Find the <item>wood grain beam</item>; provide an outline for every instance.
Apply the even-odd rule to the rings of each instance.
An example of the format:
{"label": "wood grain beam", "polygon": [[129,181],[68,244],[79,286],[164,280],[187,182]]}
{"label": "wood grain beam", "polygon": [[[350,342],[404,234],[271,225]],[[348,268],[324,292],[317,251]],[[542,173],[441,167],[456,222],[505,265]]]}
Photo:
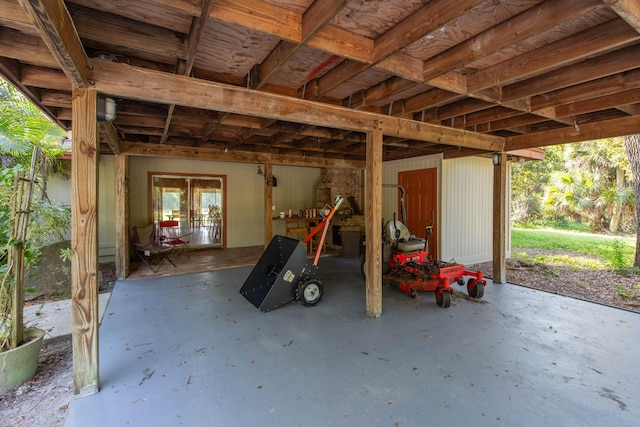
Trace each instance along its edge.
{"label": "wood grain beam", "polygon": [[90,77],[95,84],[95,88],[106,94],[113,96],[163,103],[169,103],[211,110],[222,111],[266,118],[333,128],[358,131],[367,131],[378,127],[378,123],[384,123],[383,129],[387,134],[430,142],[484,149],[492,149],[503,144],[502,138],[446,128],[441,126],[404,119],[382,116],[371,113],[351,110],[346,108],[257,91],[135,67],[125,64],[90,59],[91,71]]}
{"label": "wood grain beam", "polygon": [[74,88],[73,95],[74,151],[72,165],[71,204],[71,255],[72,333],[74,394],[83,396],[97,393],[99,389],[99,339],[98,282],[98,237],[97,226],[98,164],[99,158],[98,135],[96,121],[96,103],[97,95],[95,90]]}
{"label": "wood grain beam", "polygon": [[122,141],[120,150],[123,154],[146,157],[192,159],[206,160],[226,162],[251,163],[270,163],[276,165],[282,165],[327,168],[364,169],[364,161],[311,156],[301,157],[299,151],[294,155],[237,150],[225,152],[223,148],[183,146],[164,144],[141,143]]}
{"label": "wood grain beam", "polygon": [[538,74],[546,72],[589,57],[602,52],[619,47],[627,43],[640,39],[640,34],[627,26],[617,18],[574,35],[546,45],[535,50],[498,64],[478,71],[468,76],[468,92],[475,92],[493,86],[502,86],[526,79]]}
{"label": "wood grain beam", "polygon": [[375,64],[425,36],[437,30],[456,18],[465,14],[474,7],[484,2],[484,0],[463,0],[452,2],[449,0],[432,0],[409,15],[397,24],[376,39],[374,43],[374,48],[371,63]]}
{"label": "wood grain beam", "polygon": [[330,22],[333,18],[346,4],[347,0],[317,0],[302,14],[302,33],[300,43],[293,43],[282,39],[259,66],[255,67],[253,74],[258,74],[254,84],[250,84],[249,87],[257,89],[261,89],[268,81],[270,77],[274,74],[302,47],[324,27]]}
{"label": "wood grain beam", "polygon": [[510,137],[505,138],[505,151],[529,148],[539,147],[606,138],[640,133],[640,121],[636,116],[631,116],[592,123],[580,124],[577,129],[574,125],[552,130]]}
{"label": "wood grain beam", "polygon": [[620,92],[613,94],[597,97],[586,100],[564,105],[558,106],[555,109],[557,117],[561,117],[574,116],[621,106],[635,104],[640,102],[640,89],[633,89],[626,91]]}
{"label": "wood grain beam", "polygon": [[67,10],[64,2],[60,0],[47,1],[39,0],[18,0],[22,7],[33,16],[33,22],[46,45],[71,83],[76,87],[85,87],[89,85],[87,77],[87,57],[79,37],[75,30],[74,24]]}
{"label": "wood grain beam", "polygon": [[366,314],[371,317],[379,317],[382,313],[382,240],[379,225],[382,221],[382,172],[383,150],[383,133],[378,129],[367,133],[366,151],[365,186],[365,217],[367,218],[365,226],[366,256],[367,261],[365,265],[366,274]]}
{"label": "wood grain beam", "polygon": [[637,31],[640,32],[640,3],[635,0],[601,0],[610,7],[622,18],[631,26]]}
{"label": "wood grain beam", "polygon": [[109,146],[114,154],[120,154],[120,149],[119,145],[120,143],[118,135],[116,130],[112,122],[100,122],[99,124],[100,132],[108,146]]}
{"label": "wood grain beam", "polygon": [[511,101],[549,92],[630,70],[640,67],[640,50],[637,45],[634,45],[575,64],[547,73],[538,76],[503,88],[503,101]]}
{"label": "wood grain beam", "polygon": [[482,58],[501,49],[558,25],[576,16],[583,15],[603,6],[599,0],[587,0],[577,3],[560,1],[546,0],[540,4],[473,37],[424,62],[424,79],[429,80],[450,70],[462,67],[469,63]]}
{"label": "wood grain beam", "polygon": [[590,99],[595,96],[603,96],[640,87],[640,69],[636,69],[579,84],[574,85],[532,97],[530,102],[532,111],[537,111],[542,109]]}

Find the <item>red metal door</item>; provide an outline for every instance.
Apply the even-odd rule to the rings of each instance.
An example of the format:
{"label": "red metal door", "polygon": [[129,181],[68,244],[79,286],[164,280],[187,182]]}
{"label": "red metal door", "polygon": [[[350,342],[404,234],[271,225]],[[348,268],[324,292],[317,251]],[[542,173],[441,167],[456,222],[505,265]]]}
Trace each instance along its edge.
{"label": "red metal door", "polygon": [[429,252],[433,257],[437,258],[437,235],[436,228],[438,224],[437,211],[437,168],[430,168],[419,170],[400,172],[398,174],[398,183],[404,187],[406,192],[405,201],[407,216],[407,226],[411,233],[419,237],[424,238],[425,234],[425,228],[430,225],[433,217],[434,227],[429,239]]}

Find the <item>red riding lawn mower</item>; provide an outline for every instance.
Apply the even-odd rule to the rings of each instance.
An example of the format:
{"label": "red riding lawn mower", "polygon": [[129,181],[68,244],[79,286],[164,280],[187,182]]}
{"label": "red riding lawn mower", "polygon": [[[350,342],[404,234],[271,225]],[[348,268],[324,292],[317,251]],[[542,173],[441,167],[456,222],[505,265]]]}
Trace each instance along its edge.
{"label": "red riding lawn mower", "polygon": [[[405,224],[406,216],[404,205],[405,189],[398,184],[401,199],[402,221],[394,219],[384,224],[382,232],[383,248],[383,283],[387,284],[400,290],[412,298],[416,298],[420,292],[434,291],[437,305],[444,308],[449,308],[454,290],[450,285],[454,282],[461,286],[465,285],[464,277],[469,276],[466,282],[467,291],[470,297],[479,299],[483,296],[486,283],[481,272],[468,271],[462,264],[437,260],[430,256],[428,250],[428,240],[433,228],[433,218],[430,225],[426,227],[424,239],[411,235]],[[366,279],[366,250],[362,256],[361,267],[362,276]],[[397,185],[383,185],[395,187]]]}

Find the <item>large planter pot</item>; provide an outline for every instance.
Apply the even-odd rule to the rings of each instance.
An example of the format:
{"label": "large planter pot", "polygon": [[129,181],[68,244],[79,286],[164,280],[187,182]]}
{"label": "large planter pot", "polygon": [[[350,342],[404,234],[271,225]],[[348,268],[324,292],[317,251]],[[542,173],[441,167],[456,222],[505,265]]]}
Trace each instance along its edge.
{"label": "large planter pot", "polygon": [[0,396],[19,386],[34,377],[37,368],[39,355],[45,332],[44,330],[35,328],[29,328],[24,330],[23,338],[24,343],[16,348],[5,352],[0,353]]}

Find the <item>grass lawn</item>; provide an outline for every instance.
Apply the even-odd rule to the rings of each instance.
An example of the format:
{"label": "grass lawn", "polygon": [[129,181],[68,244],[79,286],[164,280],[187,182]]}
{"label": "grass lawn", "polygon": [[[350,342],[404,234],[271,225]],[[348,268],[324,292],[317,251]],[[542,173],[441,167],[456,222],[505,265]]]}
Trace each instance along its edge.
{"label": "grass lawn", "polygon": [[[517,249],[532,248],[571,252],[575,254],[581,254],[597,258],[597,260],[566,255],[554,256],[548,256],[544,261],[568,265],[576,264],[576,267],[603,268],[613,268],[618,270],[632,267],[635,251],[635,236],[612,236],[571,231],[547,229],[534,229],[512,228],[511,241],[514,256],[519,256]],[[579,265],[587,262],[588,265]]]}

